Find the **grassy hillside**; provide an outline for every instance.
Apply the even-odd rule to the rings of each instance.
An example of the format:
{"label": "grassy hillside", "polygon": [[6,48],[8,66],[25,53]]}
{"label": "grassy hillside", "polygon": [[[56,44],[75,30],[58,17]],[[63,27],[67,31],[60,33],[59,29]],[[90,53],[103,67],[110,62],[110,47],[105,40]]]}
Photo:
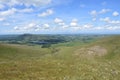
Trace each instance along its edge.
{"label": "grassy hillside", "polygon": [[39,46],[33,46],[6,44],[0,44],[0,80],[119,80],[120,78],[120,52],[120,36],[112,36],[110,37],[106,37],[93,42],[84,44],[83,42],[70,42],[66,43],[56,44],[49,48],[42,48]]}

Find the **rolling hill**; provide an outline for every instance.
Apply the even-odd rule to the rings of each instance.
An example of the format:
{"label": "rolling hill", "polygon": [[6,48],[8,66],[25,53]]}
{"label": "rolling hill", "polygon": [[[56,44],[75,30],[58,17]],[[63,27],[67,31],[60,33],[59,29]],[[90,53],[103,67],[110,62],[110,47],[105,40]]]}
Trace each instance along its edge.
{"label": "rolling hill", "polygon": [[107,36],[98,40],[94,41],[90,43],[82,44],[82,42],[75,42],[76,41],[66,43],[54,44],[49,48],[42,48],[38,45],[34,46],[23,45],[13,44],[6,44],[0,43],[0,80],[119,80],[120,78],[120,52],[120,37],[119,35],[117,36]]}

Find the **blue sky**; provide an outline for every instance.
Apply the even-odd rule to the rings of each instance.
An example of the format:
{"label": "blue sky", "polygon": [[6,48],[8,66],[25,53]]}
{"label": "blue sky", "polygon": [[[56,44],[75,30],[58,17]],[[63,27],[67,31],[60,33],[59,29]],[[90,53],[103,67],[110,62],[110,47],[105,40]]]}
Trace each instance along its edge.
{"label": "blue sky", "polygon": [[105,34],[103,33],[110,34],[120,34],[120,4],[120,0],[0,0],[0,34],[21,34],[25,33],[42,34],[59,34],[86,33],[94,33]]}

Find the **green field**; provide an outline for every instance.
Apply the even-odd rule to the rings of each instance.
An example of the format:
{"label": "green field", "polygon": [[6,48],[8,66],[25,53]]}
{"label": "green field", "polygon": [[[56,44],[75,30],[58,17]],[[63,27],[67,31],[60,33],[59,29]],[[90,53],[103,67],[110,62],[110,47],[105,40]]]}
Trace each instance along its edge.
{"label": "green field", "polygon": [[41,46],[40,45],[36,45],[32,46],[15,44],[0,43],[0,80],[119,80],[120,78],[120,37],[119,35],[117,36],[107,36],[103,38],[93,40],[87,43],[84,43],[80,41],[72,41],[63,43],[53,44],[51,47],[47,48],[41,48]]}

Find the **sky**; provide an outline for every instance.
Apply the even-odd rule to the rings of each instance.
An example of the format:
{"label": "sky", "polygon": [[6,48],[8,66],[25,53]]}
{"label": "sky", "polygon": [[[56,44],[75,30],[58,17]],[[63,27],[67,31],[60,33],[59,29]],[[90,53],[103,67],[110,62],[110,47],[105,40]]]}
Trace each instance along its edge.
{"label": "sky", "polygon": [[0,0],[0,34],[22,34],[26,33],[37,34],[80,34],[78,33],[87,34],[95,33],[100,34],[120,34],[120,0]]}

